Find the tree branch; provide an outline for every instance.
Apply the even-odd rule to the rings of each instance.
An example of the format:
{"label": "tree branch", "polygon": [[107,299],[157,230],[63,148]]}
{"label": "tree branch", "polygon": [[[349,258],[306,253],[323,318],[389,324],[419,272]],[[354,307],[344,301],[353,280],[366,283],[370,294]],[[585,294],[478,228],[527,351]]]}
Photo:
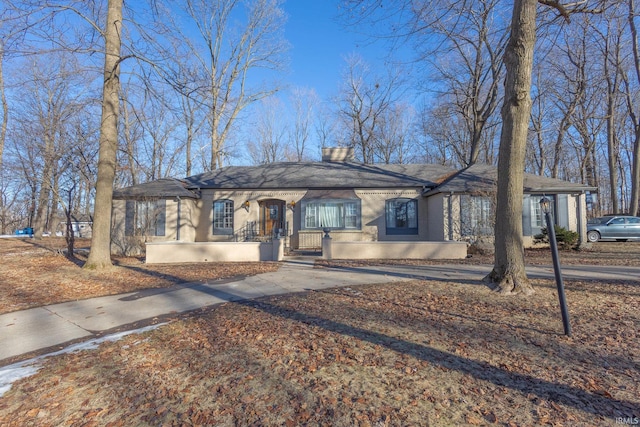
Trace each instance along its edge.
{"label": "tree branch", "polygon": [[557,0],[538,0],[538,3],[547,6],[551,7],[557,10],[560,15],[568,22],[570,22],[570,15],[573,13],[586,13],[597,14],[602,13],[602,9],[596,8],[592,9],[582,8],[587,4],[588,0],[582,0],[564,4]]}

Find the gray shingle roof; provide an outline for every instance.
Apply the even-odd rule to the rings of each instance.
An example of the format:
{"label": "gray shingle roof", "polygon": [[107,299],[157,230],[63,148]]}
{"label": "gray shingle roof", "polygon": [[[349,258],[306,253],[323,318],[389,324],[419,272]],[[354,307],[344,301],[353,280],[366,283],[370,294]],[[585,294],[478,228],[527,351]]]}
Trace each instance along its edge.
{"label": "gray shingle roof", "polygon": [[[497,170],[494,166],[475,164],[452,175],[445,180],[437,187],[425,193],[427,196],[439,193],[488,193],[496,190]],[[597,188],[552,178],[544,177],[525,173],[524,178],[524,193],[560,193],[590,191],[596,191]]]}
{"label": "gray shingle roof", "polygon": [[454,172],[451,168],[438,165],[372,165],[348,162],[294,162],[290,163],[275,163],[256,166],[232,166],[190,177],[185,179],[190,188],[255,189],[283,189],[300,188],[311,189],[334,188],[346,188],[427,187],[431,188],[437,185],[438,180]]}
{"label": "gray shingle roof", "polygon": [[[349,162],[293,162],[289,163],[275,163],[256,166],[231,166],[189,177],[182,180],[167,178],[113,191],[115,199],[165,198],[172,197],[199,198],[198,189],[309,189],[313,190],[367,188],[424,188],[427,196],[439,193],[485,193],[494,191],[497,172],[496,167],[485,165],[474,165],[460,171],[445,166],[428,164],[398,165],[389,165],[379,164],[371,165]],[[528,193],[550,193],[596,191],[596,188],[540,176],[525,174],[524,183],[524,191]]]}
{"label": "gray shingle roof", "polygon": [[171,178],[165,178],[120,189],[114,190],[113,199],[133,199],[156,198],[171,198],[175,197],[188,198],[200,198],[195,193],[187,189],[186,185],[183,181]]}

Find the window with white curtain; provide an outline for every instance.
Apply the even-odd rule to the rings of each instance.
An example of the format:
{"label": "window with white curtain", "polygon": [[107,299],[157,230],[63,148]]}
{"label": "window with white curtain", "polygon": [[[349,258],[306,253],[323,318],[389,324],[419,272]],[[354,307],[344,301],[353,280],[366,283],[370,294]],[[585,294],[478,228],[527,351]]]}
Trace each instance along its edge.
{"label": "window with white curtain", "polygon": [[303,229],[321,229],[326,227],[334,229],[360,229],[360,200],[330,200],[322,199],[320,200],[313,200],[302,202]]}

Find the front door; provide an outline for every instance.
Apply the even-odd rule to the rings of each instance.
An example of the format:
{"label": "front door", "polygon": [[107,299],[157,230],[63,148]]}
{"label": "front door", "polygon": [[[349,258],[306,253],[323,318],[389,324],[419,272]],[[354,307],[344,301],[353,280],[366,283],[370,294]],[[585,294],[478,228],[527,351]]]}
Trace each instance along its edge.
{"label": "front door", "polygon": [[284,229],[285,219],[285,202],[281,200],[273,199],[259,201],[260,209],[260,235],[267,236],[272,236],[276,229]]}

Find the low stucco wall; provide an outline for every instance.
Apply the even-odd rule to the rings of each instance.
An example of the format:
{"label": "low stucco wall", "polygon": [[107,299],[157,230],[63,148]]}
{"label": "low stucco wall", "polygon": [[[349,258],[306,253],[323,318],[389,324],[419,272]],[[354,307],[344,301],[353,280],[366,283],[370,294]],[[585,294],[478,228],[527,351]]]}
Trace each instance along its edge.
{"label": "low stucco wall", "polygon": [[332,240],[323,240],[323,258],[330,259],[462,259],[467,257],[467,244],[463,242],[454,242],[450,241],[444,242],[335,242]]}
{"label": "low stucco wall", "polygon": [[246,262],[277,261],[282,260],[284,248],[283,240],[275,240],[271,242],[155,242],[146,244],[146,263],[150,264],[161,263],[217,262]]}

